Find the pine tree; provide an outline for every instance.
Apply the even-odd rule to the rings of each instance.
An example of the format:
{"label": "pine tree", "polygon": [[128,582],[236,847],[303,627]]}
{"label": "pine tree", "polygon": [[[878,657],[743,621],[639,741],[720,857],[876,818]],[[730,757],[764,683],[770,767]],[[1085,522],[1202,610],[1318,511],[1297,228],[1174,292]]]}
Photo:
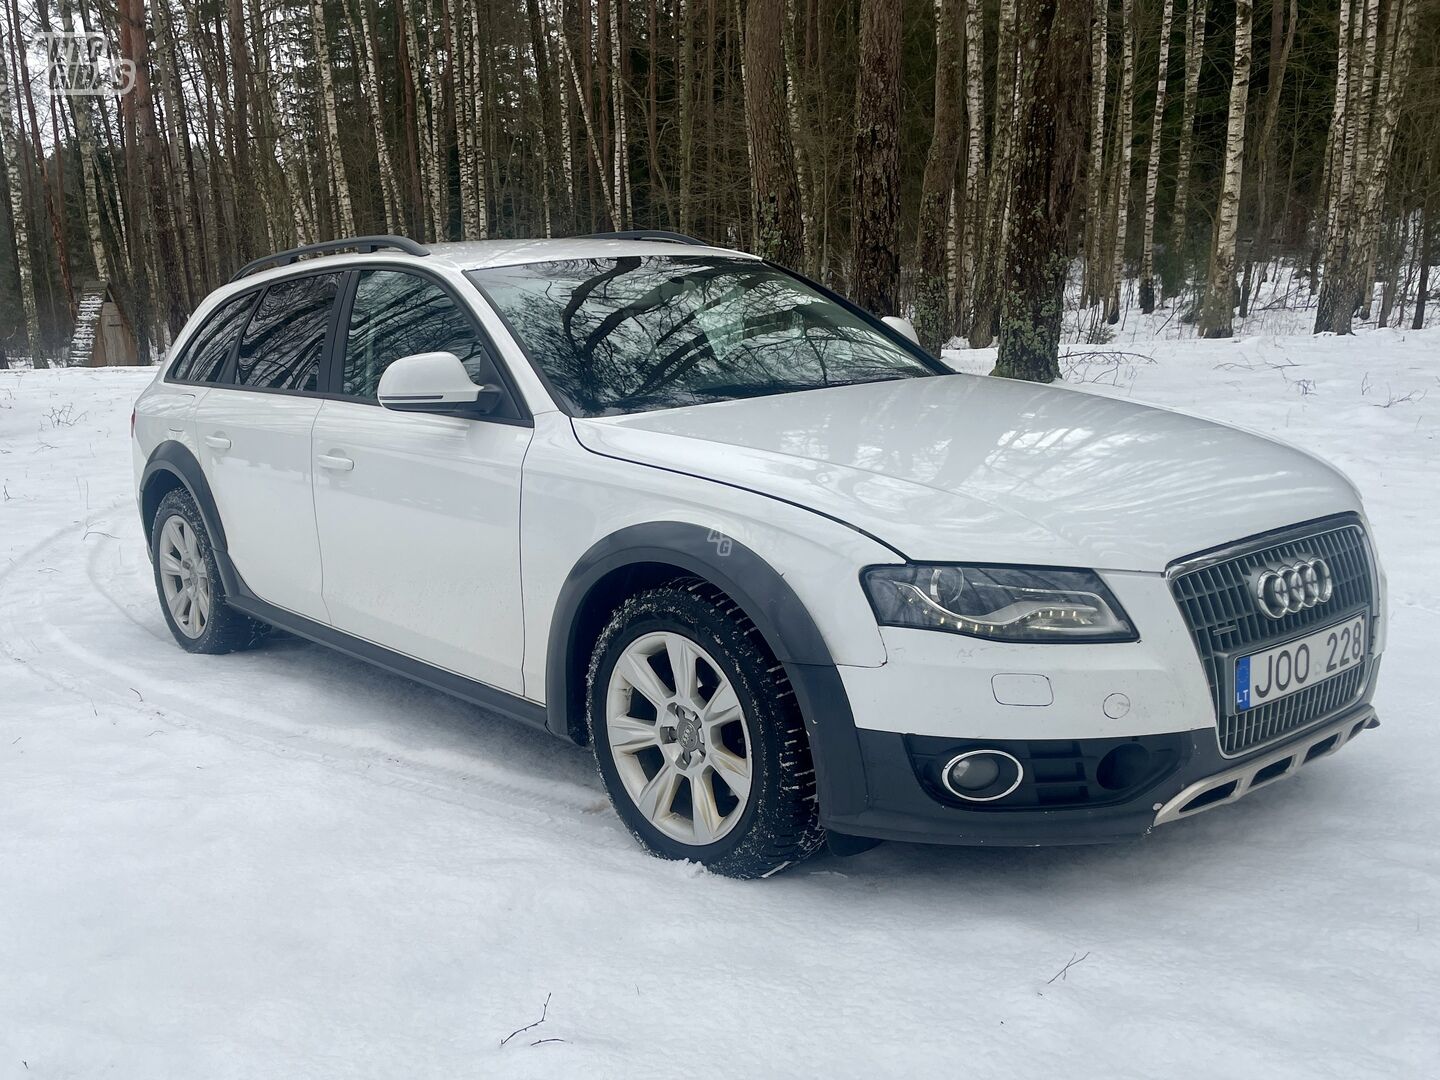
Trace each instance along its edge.
{"label": "pine tree", "polygon": [[900,0],[862,0],[860,16],[860,50],[857,82],[854,157],[854,226],[852,299],[861,306],[882,316],[898,313],[899,260],[896,242],[900,207],[899,160],[901,8]]}
{"label": "pine tree", "polygon": [[1071,213],[1085,155],[1090,65],[1090,17],[1085,5],[1058,0],[1021,0],[1020,26],[1022,63],[1030,69],[1021,76],[1020,120],[1010,202],[1014,209],[1011,244],[1007,245],[999,349],[994,375],[1049,383],[1059,377],[1058,356],[1065,283],[1070,260],[1068,245]]}

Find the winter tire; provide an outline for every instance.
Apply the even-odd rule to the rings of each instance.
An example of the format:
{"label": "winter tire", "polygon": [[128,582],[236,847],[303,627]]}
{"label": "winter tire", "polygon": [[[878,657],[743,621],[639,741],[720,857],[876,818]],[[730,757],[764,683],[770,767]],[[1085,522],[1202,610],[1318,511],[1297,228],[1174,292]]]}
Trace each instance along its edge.
{"label": "winter tire", "polygon": [[644,847],[662,858],[697,861],[715,872],[737,878],[765,877],[807,857],[821,845],[813,765],[803,722],[789,681],[753,624],[729,598],[704,582],[686,581],[640,593],[620,606],[598,638],[589,671],[587,695],[590,738],[601,776],[617,813]]}
{"label": "winter tire", "polygon": [[178,645],[193,653],[218,654],[251,648],[267,636],[271,628],[229,607],[204,521],[189,492],[179,487],[164,495],[152,524],[150,542],[156,589],[163,615]]}

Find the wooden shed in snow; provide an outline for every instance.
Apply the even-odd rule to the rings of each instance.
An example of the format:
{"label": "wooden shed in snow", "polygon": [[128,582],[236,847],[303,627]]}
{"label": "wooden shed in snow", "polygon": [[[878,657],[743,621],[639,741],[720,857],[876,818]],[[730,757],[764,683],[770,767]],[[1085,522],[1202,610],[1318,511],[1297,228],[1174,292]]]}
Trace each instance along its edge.
{"label": "wooden shed in snow", "polygon": [[112,299],[107,283],[92,281],[84,283],[78,301],[78,312],[69,348],[69,363],[73,366],[99,367],[108,366],[134,366],[140,363],[135,335],[119,307]]}

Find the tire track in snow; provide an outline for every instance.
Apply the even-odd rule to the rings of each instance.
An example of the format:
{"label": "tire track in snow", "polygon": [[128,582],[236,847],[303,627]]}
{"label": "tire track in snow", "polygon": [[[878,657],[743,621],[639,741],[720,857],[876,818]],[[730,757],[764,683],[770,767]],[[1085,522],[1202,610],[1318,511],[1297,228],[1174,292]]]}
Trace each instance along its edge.
{"label": "tire track in snow", "polygon": [[[0,639],[6,656],[30,674],[63,691],[152,722],[156,717],[175,727],[218,736],[244,748],[283,758],[299,758],[372,782],[400,788],[528,828],[539,828],[612,850],[619,857],[634,853],[629,838],[611,815],[599,785],[565,778],[566,772],[589,778],[589,755],[552,738],[315,645],[289,638],[250,653],[208,658],[180,651],[158,617],[151,623],[136,614],[138,594],[124,583],[150,588],[149,561],[135,542],[102,536],[98,543],[85,544],[85,531],[131,501],[118,500],[84,521],[63,526],[14,557],[0,572]],[[550,774],[526,774],[485,754],[487,741],[497,751],[520,749]],[[86,590],[50,589],[45,567],[61,573],[78,565],[84,567]],[[362,734],[362,740],[347,740],[339,730],[295,719],[315,712],[352,718],[345,732]],[[444,736],[430,754],[461,759],[453,763],[429,760],[402,742],[428,733]],[[102,560],[133,548],[140,562],[107,570]],[[410,727],[386,706],[403,697],[406,715],[424,717],[424,727]],[[195,665],[194,682],[176,681],[177,664]],[[245,690],[243,713],[226,702],[227,691]],[[85,604],[98,594],[105,602],[98,612]],[[435,704],[434,717],[423,716],[426,701]]]}

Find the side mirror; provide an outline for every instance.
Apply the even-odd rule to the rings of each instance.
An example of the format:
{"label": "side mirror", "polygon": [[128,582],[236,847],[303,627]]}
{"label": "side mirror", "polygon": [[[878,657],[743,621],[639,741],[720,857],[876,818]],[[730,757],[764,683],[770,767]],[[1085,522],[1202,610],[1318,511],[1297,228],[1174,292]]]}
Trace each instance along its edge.
{"label": "side mirror", "polygon": [[916,345],[920,344],[916,330],[910,320],[906,318],[893,316],[884,316],[881,321],[885,324],[905,337]]}
{"label": "side mirror", "polygon": [[377,397],[382,406],[393,411],[425,413],[463,417],[480,417],[492,414],[504,396],[499,387],[476,385],[470,378],[458,357],[451,352],[433,352],[406,356],[391,363],[381,376]]}

